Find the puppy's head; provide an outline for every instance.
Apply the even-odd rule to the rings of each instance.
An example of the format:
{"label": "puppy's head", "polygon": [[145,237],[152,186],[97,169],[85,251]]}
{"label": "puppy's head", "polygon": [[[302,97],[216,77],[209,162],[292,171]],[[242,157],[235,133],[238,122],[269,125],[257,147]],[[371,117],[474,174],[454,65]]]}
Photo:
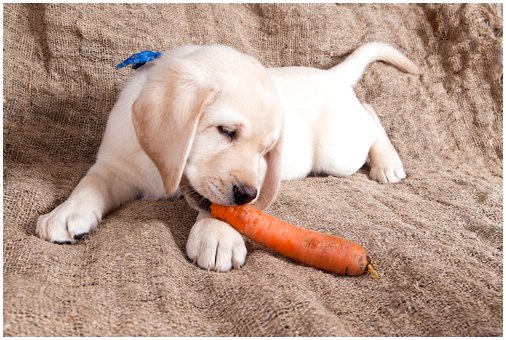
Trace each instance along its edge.
{"label": "puppy's head", "polygon": [[188,202],[198,210],[208,210],[210,202],[226,205],[256,204],[260,208],[265,208],[275,197],[280,181],[280,153],[283,119],[281,109],[275,88],[264,67],[255,59],[224,46],[193,47],[184,55],[172,54],[162,58],[151,68],[149,78],[133,106],[134,125],[140,144],[156,165],[162,177],[166,194],[173,194],[180,187]]}

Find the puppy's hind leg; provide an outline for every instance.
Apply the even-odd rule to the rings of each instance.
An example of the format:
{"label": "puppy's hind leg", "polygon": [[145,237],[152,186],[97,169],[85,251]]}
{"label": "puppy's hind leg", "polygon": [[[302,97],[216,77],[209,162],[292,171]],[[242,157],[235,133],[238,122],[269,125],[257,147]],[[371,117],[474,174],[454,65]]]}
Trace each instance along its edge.
{"label": "puppy's hind leg", "polygon": [[133,186],[119,177],[106,167],[97,163],[91,167],[87,174],[81,180],[73,191],[69,198],[49,213],[39,217],[36,228],[36,234],[41,238],[48,241],[56,243],[73,243],[85,234],[96,228],[104,215],[109,211],[117,207],[123,203],[136,197],[138,192]]}
{"label": "puppy's hind leg", "polygon": [[406,177],[402,162],[398,154],[386,133],[374,109],[369,104],[363,104],[364,107],[378,125],[379,129],[378,137],[373,143],[369,152],[370,176],[371,179],[381,183],[395,183],[400,181]]}

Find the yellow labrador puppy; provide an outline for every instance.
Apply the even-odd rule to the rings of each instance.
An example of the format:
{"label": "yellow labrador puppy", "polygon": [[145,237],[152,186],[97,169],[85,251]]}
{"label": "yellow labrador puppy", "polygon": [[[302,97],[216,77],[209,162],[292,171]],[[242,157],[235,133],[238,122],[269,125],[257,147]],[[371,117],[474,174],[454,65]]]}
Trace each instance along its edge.
{"label": "yellow labrador puppy", "polygon": [[82,235],[95,229],[105,214],[125,202],[140,197],[157,199],[182,193],[190,205],[200,212],[190,232],[186,248],[187,256],[201,268],[223,271],[242,266],[245,261],[246,249],[243,237],[226,223],[211,218],[208,209],[211,202],[227,205],[255,204],[259,208],[266,208],[275,197],[281,180],[301,178],[312,172],[341,176],[351,175],[369,161],[371,178],[382,183],[397,182],[405,177],[402,163],[372,108],[359,102],[352,88],[369,63],[378,60],[389,62],[406,72],[418,74],[418,68],[397,50],[383,43],[371,43],[361,47],[340,64],[329,70],[295,67],[266,69],[255,59],[226,46],[185,46],[164,53],[162,57],[140,68],[121,93],[111,112],[96,161],[66,201],[47,214],[39,217],[35,233],[43,239],[58,243],[72,243]]}

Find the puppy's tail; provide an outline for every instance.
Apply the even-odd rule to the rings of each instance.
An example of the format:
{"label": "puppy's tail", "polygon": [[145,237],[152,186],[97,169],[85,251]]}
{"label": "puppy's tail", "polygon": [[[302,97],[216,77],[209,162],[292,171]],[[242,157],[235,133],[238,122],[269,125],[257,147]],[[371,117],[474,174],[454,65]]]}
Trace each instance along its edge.
{"label": "puppy's tail", "polygon": [[359,81],[366,67],[371,63],[375,61],[381,61],[389,63],[395,66],[399,69],[405,72],[417,75],[421,74],[421,72],[417,65],[416,65],[399,51],[393,47],[384,43],[372,42],[362,46],[357,49],[342,62],[330,69],[331,71],[337,75],[340,80],[348,83],[353,86]]}

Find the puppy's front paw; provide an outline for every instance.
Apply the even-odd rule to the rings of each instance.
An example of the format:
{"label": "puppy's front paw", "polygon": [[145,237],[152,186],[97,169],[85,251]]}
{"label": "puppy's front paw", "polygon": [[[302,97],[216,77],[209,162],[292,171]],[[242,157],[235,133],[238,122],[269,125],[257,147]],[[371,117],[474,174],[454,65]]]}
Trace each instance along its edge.
{"label": "puppy's front paw", "polygon": [[68,243],[73,243],[85,234],[95,229],[100,221],[100,218],[85,204],[81,204],[77,202],[70,201],[66,201],[47,214],[41,215],[38,219],[36,229],[36,234],[42,239],[52,242],[61,244]]}
{"label": "puppy's front paw", "polygon": [[244,264],[247,252],[244,239],[240,233],[226,223],[209,217],[198,220],[192,228],[189,235],[186,248],[187,256],[201,268],[221,272],[225,272],[233,268],[239,268]]}

